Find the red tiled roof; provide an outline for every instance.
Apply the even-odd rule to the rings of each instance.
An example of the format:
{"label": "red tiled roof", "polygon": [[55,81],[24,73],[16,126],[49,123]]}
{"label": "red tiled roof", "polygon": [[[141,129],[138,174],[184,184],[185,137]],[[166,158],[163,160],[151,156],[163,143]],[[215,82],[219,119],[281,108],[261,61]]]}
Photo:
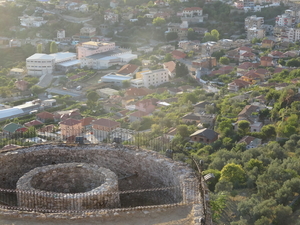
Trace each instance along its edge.
{"label": "red tiled roof", "polygon": [[169,70],[171,73],[175,72],[176,64],[174,61],[170,61],[168,62],[167,62],[163,64],[165,68]]}
{"label": "red tiled roof", "polygon": [[132,64],[128,64],[126,65],[125,65],[116,73],[120,74],[125,75],[133,73],[137,70],[139,66]]}
{"label": "red tiled roof", "polygon": [[272,51],[270,54],[270,55],[275,56],[281,56],[284,54],[282,52],[278,51]]}
{"label": "red tiled roof", "polygon": [[95,120],[95,121],[91,123],[93,124],[102,126],[107,127],[111,127],[120,126],[120,123],[115,121],[104,118],[100,118],[102,119]]}
{"label": "red tiled roof", "polygon": [[266,40],[268,39],[262,41],[262,43],[270,44],[275,42],[272,40]]}
{"label": "red tiled roof", "polygon": [[174,56],[173,57],[180,58],[184,58],[188,55],[183,52],[176,50],[174,50],[170,53]]}
{"label": "red tiled roof", "polygon": [[24,124],[24,126],[29,127],[33,126],[42,125],[43,123],[37,120],[33,120],[33,121],[28,122]]}
{"label": "red tiled roof", "polygon": [[198,7],[188,7],[190,8],[186,8],[182,11],[189,11],[202,10],[202,8]]}
{"label": "red tiled roof", "polygon": [[55,127],[53,124],[49,124],[51,125],[48,125],[40,129],[39,128],[39,132],[53,132]]}
{"label": "red tiled roof", "polygon": [[70,118],[67,119],[59,123],[62,125],[72,126],[80,123],[82,122],[79,120],[74,119]]}
{"label": "red tiled roof", "polygon": [[228,85],[235,85],[239,87],[240,88],[246,87],[247,86],[251,84],[251,83],[248,82],[240,79],[237,79],[235,80]]}
{"label": "red tiled roof", "polygon": [[244,46],[243,46],[238,49],[241,51],[253,52],[252,51],[252,49],[248,47]]}
{"label": "red tiled roof", "polygon": [[90,125],[93,120],[97,120],[95,118],[91,117],[87,117],[80,120],[81,121],[81,125],[84,126]]}
{"label": "red tiled roof", "polygon": [[46,111],[36,114],[37,117],[43,119],[53,119],[54,117],[54,115],[53,114]]}
{"label": "red tiled roof", "polygon": [[261,61],[265,61],[272,62],[273,58],[272,57],[264,56],[260,58]]}
{"label": "red tiled roof", "polygon": [[136,111],[136,112],[131,113],[129,116],[139,117],[140,118],[144,116],[149,115],[148,113],[140,111]]}
{"label": "red tiled roof", "polygon": [[248,146],[251,142],[252,141],[256,138],[252,136],[245,136],[237,143],[246,143]]}

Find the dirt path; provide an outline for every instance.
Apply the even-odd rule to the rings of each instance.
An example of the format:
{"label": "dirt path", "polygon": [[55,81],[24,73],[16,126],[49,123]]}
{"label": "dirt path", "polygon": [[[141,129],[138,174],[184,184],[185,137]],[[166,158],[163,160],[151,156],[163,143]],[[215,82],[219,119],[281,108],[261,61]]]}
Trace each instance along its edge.
{"label": "dirt path", "polygon": [[193,218],[191,214],[192,208],[191,206],[184,206],[182,207],[173,208],[161,210],[160,212],[150,213],[146,211],[141,211],[130,214],[125,213],[109,218],[95,218],[87,219],[71,220],[37,219],[12,218],[0,216],[0,225],[41,225],[39,224],[47,225],[92,225],[96,224],[107,225],[193,225]]}

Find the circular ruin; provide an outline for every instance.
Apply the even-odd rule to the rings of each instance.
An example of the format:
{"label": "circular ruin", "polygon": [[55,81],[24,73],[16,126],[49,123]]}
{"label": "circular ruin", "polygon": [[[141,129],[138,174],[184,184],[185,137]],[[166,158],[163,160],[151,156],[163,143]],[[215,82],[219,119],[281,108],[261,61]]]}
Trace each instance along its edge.
{"label": "circular ruin", "polygon": [[93,164],[81,163],[63,163],[61,164],[38,167],[24,174],[18,181],[16,186],[18,191],[17,194],[18,207],[47,209],[51,205],[51,210],[81,210],[107,208],[115,208],[119,206],[118,181],[117,175],[108,169]]}
{"label": "circular ruin", "polygon": [[[64,145],[45,144],[0,152],[0,162],[2,166],[0,172],[0,209],[12,209],[21,210],[26,208],[31,211],[44,213],[53,212],[67,215],[74,210],[78,212],[101,209],[110,210],[130,210],[153,207],[173,206],[183,204],[195,204],[201,202],[202,197],[199,193],[199,181],[194,171],[182,162],[176,162],[156,152],[141,149],[131,146],[116,146],[111,144],[93,145]],[[9,190],[7,195],[5,190]]]}

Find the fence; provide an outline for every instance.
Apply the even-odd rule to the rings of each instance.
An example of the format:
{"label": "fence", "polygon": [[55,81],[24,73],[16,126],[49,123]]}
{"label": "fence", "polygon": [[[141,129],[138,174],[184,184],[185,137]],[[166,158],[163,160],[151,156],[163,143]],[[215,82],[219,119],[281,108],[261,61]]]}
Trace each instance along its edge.
{"label": "fence", "polygon": [[[78,213],[101,210],[112,210],[119,209],[128,210],[138,208],[140,209],[159,206],[172,206],[185,205],[193,203],[199,203],[200,199],[196,183],[187,183],[180,186],[172,187],[166,187],[149,189],[99,193],[88,192],[84,193],[62,193],[48,192],[36,190],[22,190],[0,189],[0,208],[24,211],[29,211],[47,213]],[[112,206],[111,202],[117,203]]]}
{"label": "fence", "polygon": [[19,131],[12,133],[7,132],[3,132],[0,136],[0,148],[5,146],[14,144],[15,145],[28,146],[37,143],[43,143],[47,142],[56,143],[67,143],[88,144],[111,143],[123,144],[130,145],[134,145],[138,147],[145,147],[145,148],[157,151],[164,151],[168,149],[172,149],[171,138],[164,134],[154,134],[154,135],[149,132],[139,132],[127,129],[119,128],[109,131],[98,130],[90,128],[81,129],[62,129],[56,132],[54,128],[51,126],[47,128],[43,128],[39,130],[35,129],[28,129],[20,128]]}

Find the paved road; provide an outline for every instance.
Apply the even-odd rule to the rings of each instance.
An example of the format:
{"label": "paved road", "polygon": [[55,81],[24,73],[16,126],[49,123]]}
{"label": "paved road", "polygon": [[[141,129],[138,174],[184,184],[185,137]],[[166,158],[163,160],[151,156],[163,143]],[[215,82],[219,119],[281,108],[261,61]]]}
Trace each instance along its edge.
{"label": "paved road", "polygon": [[73,97],[78,97],[82,96],[81,93],[82,92],[77,91],[61,90],[63,89],[53,88],[48,88],[46,91],[49,93],[53,93],[61,95],[69,95]]}
{"label": "paved road", "polygon": [[42,76],[41,76],[39,81],[37,85],[44,88],[48,87],[51,83],[53,78],[53,75],[51,74],[46,74]]}

